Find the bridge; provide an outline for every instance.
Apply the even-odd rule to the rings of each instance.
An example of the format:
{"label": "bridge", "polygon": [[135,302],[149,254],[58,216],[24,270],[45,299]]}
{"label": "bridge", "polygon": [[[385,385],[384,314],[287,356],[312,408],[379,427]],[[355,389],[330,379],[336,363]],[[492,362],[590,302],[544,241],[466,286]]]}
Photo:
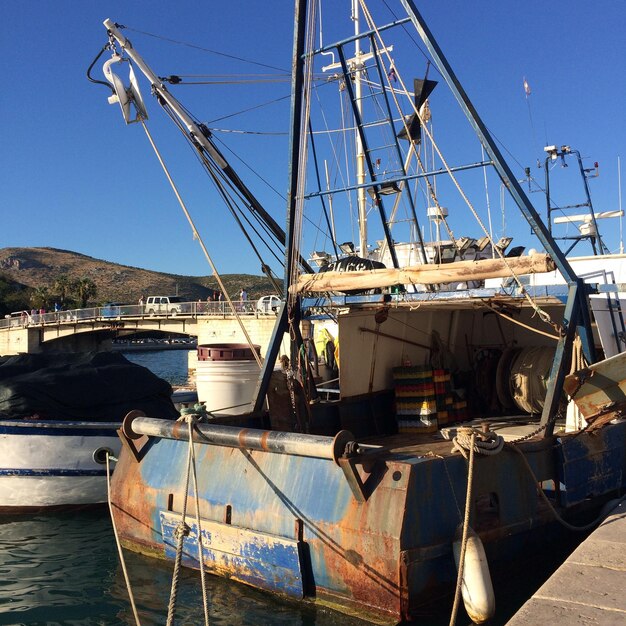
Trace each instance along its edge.
{"label": "bridge", "polygon": [[[204,333],[212,341],[242,341],[237,331],[235,316],[226,302],[178,302],[175,308],[140,305],[122,305],[114,304],[90,308],[51,312],[22,311],[0,318],[0,356],[24,353],[49,352],[72,352],[111,349],[113,340],[129,335],[149,331],[198,337]],[[266,313],[256,309],[256,302],[234,302],[238,315],[242,317],[247,328],[264,336],[270,334],[275,320],[274,312],[270,310]]]}

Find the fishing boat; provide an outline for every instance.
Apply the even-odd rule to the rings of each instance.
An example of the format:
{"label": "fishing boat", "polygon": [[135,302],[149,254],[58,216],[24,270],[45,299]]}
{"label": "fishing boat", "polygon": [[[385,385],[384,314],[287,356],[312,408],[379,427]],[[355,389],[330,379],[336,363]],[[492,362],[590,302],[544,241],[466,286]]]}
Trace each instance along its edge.
{"label": "fishing boat", "polygon": [[170,399],[171,387],[145,368],[131,363],[120,354],[102,353],[76,355],[59,353],[22,355],[0,358],[0,512],[14,514],[56,510],[105,504],[107,500],[107,470],[111,472],[122,444],[116,431],[121,427],[121,419],[131,408],[141,405],[150,412],[155,411],[164,418],[173,419],[179,416]]}
{"label": "fishing boat", "polygon": [[[269,230],[286,248],[282,300],[272,341],[263,357],[251,412],[170,423],[136,411],[128,415],[122,430],[123,447],[112,483],[113,520],[122,544],[127,548],[232,579],[280,595],[319,603],[378,622],[395,623],[416,618],[423,604],[458,589],[472,620],[482,623],[494,613],[490,571],[593,516],[625,487],[624,353],[617,285],[585,280],[575,272],[501,154],[412,0],[399,3],[406,15],[376,25],[364,2],[354,3],[354,30],[316,48],[316,4],[296,1],[286,233],[272,221]],[[494,169],[534,232],[543,253],[506,252],[510,241],[495,241],[487,228],[481,237],[455,238],[433,181],[446,176],[456,188],[460,171]],[[429,164],[419,154],[422,136],[434,143],[426,112],[431,87],[421,78],[408,88],[396,57],[408,31],[427,48],[432,64],[460,105],[487,156],[472,165]],[[158,103],[178,118],[180,127],[215,179],[224,176],[239,189],[258,216],[261,208],[214,144],[211,133],[189,115],[112,20],[105,21],[113,58],[104,64],[113,104],[120,102],[126,121],[147,121],[134,71],[128,87],[110,68],[123,61],[146,75]],[[356,181],[335,188],[314,160],[322,152],[316,122],[335,123],[313,110],[314,78],[326,69],[333,76],[322,83],[344,96],[357,151]],[[361,233],[358,245],[341,239],[336,219],[341,196],[358,196]],[[308,254],[302,226],[306,209],[313,207],[327,224],[332,250]],[[413,199],[416,188],[426,198],[431,226],[449,231],[448,240],[425,243]],[[595,294],[611,298],[610,328],[600,333],[589,302]],[[372,131],[384,126],[396,160],[385,162],[372,141]],[[380,241],[372,248],[363,227],[372,213],[380,216]],[[405,238],[394,229],[402,201],[412,219]],[[551,276],[557,271],[560,282],[533,285],[530,276]],[[323,330],[325,376],[321,373],[316,340]],[[604,360],[601,337],[614,346],[615,356]],[[291,354],[278,354],[284,334],[291,338]],[[384,113],[385,120],[365,121],[367,109]],[[461,193],[474,217],[481,217],[469,197]],[[418,172],[408,171],[409,156]]]}

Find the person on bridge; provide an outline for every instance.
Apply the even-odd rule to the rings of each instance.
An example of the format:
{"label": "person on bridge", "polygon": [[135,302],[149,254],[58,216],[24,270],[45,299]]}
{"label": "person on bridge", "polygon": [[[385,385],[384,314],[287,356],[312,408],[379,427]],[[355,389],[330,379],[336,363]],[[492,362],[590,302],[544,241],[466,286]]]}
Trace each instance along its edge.
{"label": "person on bridge", "polygon": [[245,312],[246,307],[247,295],[245,288],[242,288],[240,292],[240,310],[241,312]]}

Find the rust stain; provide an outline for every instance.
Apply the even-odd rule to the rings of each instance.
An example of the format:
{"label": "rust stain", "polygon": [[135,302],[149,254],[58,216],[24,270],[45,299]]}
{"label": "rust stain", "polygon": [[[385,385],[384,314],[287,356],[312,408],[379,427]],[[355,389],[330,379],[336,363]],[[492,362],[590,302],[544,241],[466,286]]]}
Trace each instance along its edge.
{"label": "rust stain", "polygon": [[121,536],[134,538],[132,542],[144,547],[150,546],[163,554],[163,549],[155,545],[154,533],[160,534],[160,528],[156,528],[153,522],[152,513],[157,496],[155,490],[146,486],[142,479],[140,471],[140,464],[131,462],[130,455],[126,450],[121,455],[114,473],[111,486],[112,491],[111,496],[116,525]]}
{"label": "rust stain", "polygon": [[267,441],[270,435],[270,431],[264,431],[261,437],[261,446],[264,450],[268,450],[267,443]]}
{"label": "rust stain", "polygon": [[238,439],[239,445],[241,448],[245,448],[246,446],[247,433],[249,432],[249,429],[241,429],[239,433],[238,434]]}

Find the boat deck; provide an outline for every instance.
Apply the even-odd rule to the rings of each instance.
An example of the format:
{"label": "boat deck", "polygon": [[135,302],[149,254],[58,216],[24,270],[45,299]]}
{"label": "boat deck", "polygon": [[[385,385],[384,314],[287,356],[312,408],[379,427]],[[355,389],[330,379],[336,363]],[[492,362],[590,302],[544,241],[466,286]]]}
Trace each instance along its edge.
{"label": "boat deck", "polygon": [[522,607],[509,622],[508,626],[549,623],[554,625],[591,624],[598,626],[626,623],[626,541],[626,498],[622,498],[620,502],[596,530],[578,547],[552,576]]}
{"label": "boat deck", "polygon": [[[377,435],[361,439],[360,443],[373,446],[380,446],[378,453],[395,454],[409,454],[415,456],[435,455],[444,457],[452,455],[452,440],[458,428],[463,427],[471,427],[480,430],[482,424],[486,420],[474,420],[457,426],[444,427],[440,431],[429,433],[400,433],[392,435]],[[490,430],[503,437],[507,443],[529,435],[537,430],[539,426],[539,421],[528,423],[528,415],[523,420],[514,418],[494,419],[488,420]],[[541,432],[532,439],[541,438]],[[557,423],[557,431],[561,425]]]}

